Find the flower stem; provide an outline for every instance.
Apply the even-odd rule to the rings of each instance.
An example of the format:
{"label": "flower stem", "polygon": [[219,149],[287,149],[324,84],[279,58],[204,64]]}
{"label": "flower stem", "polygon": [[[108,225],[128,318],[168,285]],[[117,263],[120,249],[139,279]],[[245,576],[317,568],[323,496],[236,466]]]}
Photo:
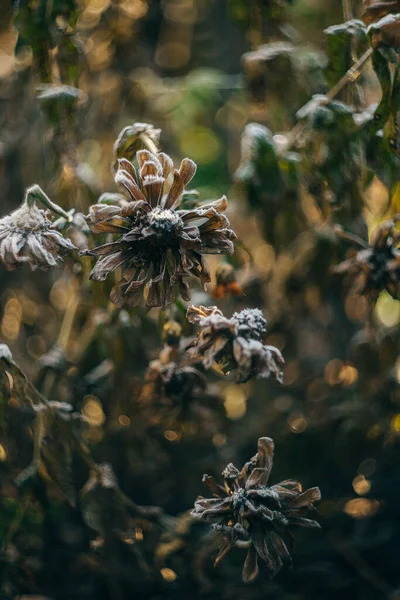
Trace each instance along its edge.
{"label": "flower stem", "polygon": [[71,221],[72,215],[66,212],[59,206],[51,201],[50,199],[37,184],[35,184],[29,188],[26,192],[25,202],[30,208],[38,201],[51,210],[55,213],[63,217],[69,221]]}

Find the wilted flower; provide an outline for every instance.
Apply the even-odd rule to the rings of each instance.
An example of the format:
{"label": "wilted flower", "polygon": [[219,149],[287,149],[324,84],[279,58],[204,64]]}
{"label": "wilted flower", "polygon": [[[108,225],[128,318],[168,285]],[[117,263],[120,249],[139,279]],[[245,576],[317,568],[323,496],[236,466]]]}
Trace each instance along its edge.
{"label": "wilted flower", "polygon": [[396,228],[395,223],[400,217],[386,221],[378,226],[371,244],[353,234],[346,233],[339,226],[335,229],[339,236],[354,247],[349,258],[335,267],[334,272],[356,277],[355,286],[355,291],[365,296],[372,302],[376,301],[381,291],[385,290],[394,298],[398,298],[400,290],[400,251],[399,247],[400,233]]}
{"label": "wilted flower", "polygon": [[188,158],[183,160],[179,170],[174,170],[172,160],[165,153],[153,154],[146,150],[142,150],[137,153],[139,168],[138,177],[133,165],[125,159],[121,159],[115,179],[123,188],[131,201],[124,207],[97,204],[91,207],[87,221],[93,233],[121,233],[117,241],[102,245],[85,253],[99,257],[91,275],[92,280],[103,280],[120,266],[123,270],[123,278],[111,291],[111,300],[119,307],[125,303],[136,307],[141,301],[145,287],[148,291],[146,305],[150,307],[159,306],[167,307],[174,300],[174,287],[177,283],[183,300],[190,300],[190,290],[187,279],[190,275],[198,277],[203,285],[210,280],[209,268],[202,254],[233,253],[235,234],[229,227],[229,220],[221,213],[227,208],[227,201],[225,197],[211,203],[189,210],[178,210],[185,187],[192,179],[196,170],[196,164]]}
{"label": "wilted flower", "polygon": [[237,382],[244,383],[254,376],[261,378],[266,378],[272,375],[281,383],[283,376],[278,364],[283,364],[284,360],[279,350],[273,346],[265,345],[261,341],[266,331],[266,321],[259,309],[246,309],[234,314],[230,319],[226,318],[217,307],[196,307],[192,306],[188,308],[187,315],[189,322],[199,324],[199,331],[196,339],[189,345],[188,350],[190,356],[195,359],[202,359],[206,368],[212,367],[216,362],[225,374],[233,370],[237,371]]}
{"label": "wilted flower", "polygon": [[316,521],[303,516],[306,512],[314,509],[313,504],[321,498],[319,488],[311,488],[302,493],[301,483],[291,480],[287,480],[272,486],[267,486],[273,462],[274,442],[269,438],[259,438],[258,443],[258,452],[240,471],[232,464],[228,465],[222,474],[225,481],[224,486],[218,485],[212,476],[204,475],[203,480],[213,493],[213,498],[198,497],[191,513],[194,518],[203,520],[212,524],[213,529],[221,532],[224,538],[224,544],[215,561],[215,567],[238,541],[249,542],[249,548],[242,572],[243,580],[247,582],[254,580],[259,572],[258,557],[265,563],[271,578],[277,574],[283,565],[291,563],[290,550],[293,544],[292,528],[298,526],[314,528],[320,527]]}
{"label": "wilted flower", "polygon": [[60,232],[53,228],[52,222],[48,218],[48,212],[38,208],[35,202],[38,200],[65,218],[70,218],[61,208],[51,202],[40,188],[35,185],[27,190],[25,198],[21,206],[11,214],[0,219],[0,260],[9,271],[15,270],[22,264],[28,264],[34,270],[39,267],[45,269],[55,266],[65,258],[75,247],[70,240],[63,237]]}
{"label": "wilted flower", "polygon": [[205,375],[193,365],[185,364],[185,353],[179,349],[177,323],[169,321],[164,329],[164,338],[168,341],[160,353],[159,358],[151,362],[146,372],[145,379],[140,401],[142,417],[145,411],[149,421],[153,424],[161,423],[164,427],[182,430],[183,433],[194,433],[200,428],[198,433],[211,434],[217,433],[223,411],[222,398],[208,390],[208,383]]}
{"label": "wilted flower", "polygon": [[236,279],[236,273],[234,267],[228,263],[221,263],[216,270],[216,285],[212,293],[212,297],[219,299],[227,297],[229,295],[240,296],[244,293],[242,288]]}

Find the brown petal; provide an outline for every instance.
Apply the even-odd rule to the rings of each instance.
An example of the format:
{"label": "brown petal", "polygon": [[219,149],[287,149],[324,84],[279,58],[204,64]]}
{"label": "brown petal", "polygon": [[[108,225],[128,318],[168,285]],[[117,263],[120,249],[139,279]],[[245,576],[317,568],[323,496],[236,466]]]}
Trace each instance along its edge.
{"label": "brown petal", "polygon": [[162,152],[158,153],[158,158],[161,164],[162,168],[162,174],[165,180],[166,180],[173,170],[173,162],[170,157],[166,154]]}
{"label": "brown petal", "polygon": [[226,555],[227,555],[230,550],[232,546],[230,544],[226,544],[228,545],[223,546],[219,552],[216,558],[214,563],[214,567],[218,567],[221,562]]}
{"label": "brown petal", "polygon": [[179,200],[182,194],[184,189],[184,185],[179,171],[175,170],[173,176],[173,181],[170,189],[164,201],[164,208],[169,209],[173,208]]}
{"label": "brown petal", "polygon": [[249,489],[254,487],[263,486],[267,483],[266,477],[266,473],[265,469],[261,468],[255,468],[250,474],[246,482],[246,489]]}
{"label": "brown petal", "polygon": [[118,170],[115,176],[115,180],[116,184],[122,186],[123,190],[126,190],[132,199],[138,201],[147,201],[143,193],[138,186],[136,182],[132,176],[128,171],[122,170]]}
{"label": "brown petal", "polygon": [[119,251],[113,254],[107,255],[101,258],[99,258],[95,266],[92,270],[90,275],[90,279],[98,281],[104,281],[110,273],[114,271],[126,262],[131,258],[131,254]]}
{"label": "brown petal", "polygon": [[119,240],[115,242],[107,243],[89,250],[85,250],[79,253],[82,256],[98,256],[115,253],[117,251],[122,251],[122,246]]}
{"label": "brown petal", "polygon": [[188,158],[182,160],[179,170],[184,188],[191,182],[196,172],[197,166],[195,162]]}
{"label": "brown petal", "polygon": [[293,525],[309,528],[320,529],[321,527],[319,523],[317,521],[301,517],[289,517],[288,519],[290,524]]}
{"label": "brown petal", "polygon": [[274,447],[274,443],[272,439],[267,437],[263,437],[258,439],[257,465],[257,467],[265,469],[265,479],[264,486],[267,482],[272,468],[273,463]]}
{"label": "brown petal", "polygon": [[244,583],[248,583],[255,580],[259,573],[257,554],[253,544],[252,544],[247,554],[245,562],[243,567],[242,576]]}
{"label": "brown petal", "polygon": [[156,168],[156,172],[160,175],[162,174],[163,168],[157,156],[147,150],[139,150],[136,155],[140,170],[142,169],[145,163],[150,162],[154,164]]}
{"label": "brown petal", "polygon": [[270,532],[269,537],[269,542],[277,555],[278,555],[284,564],[291,564],[292,560],[288,549],[285,543],[282,538],[278,534],[274,532]]}
{"label": "brown petal", "polygon": [[294,508],[298,508],[307,506],[311,505],[315,502],[321,500],[321,493],[319,487],[315,487],[307,490],[301,494],[292,502],[290,506]]}
{"label": "brown petal", "polygon": [[118,160],[118,170],[123,170],[127,172],[131,176],[133,180],[137,183],[137,176],[136,171],[132,163],[128,160],[124,158],[122,158]]}
{"label": "brown petal", "polygon": [[215,478],[206,474],[205,473],[202,480],[212,491],[215,494],[219,497],[224,497],[227,495],[226,491],[224,487],[216,483]]}

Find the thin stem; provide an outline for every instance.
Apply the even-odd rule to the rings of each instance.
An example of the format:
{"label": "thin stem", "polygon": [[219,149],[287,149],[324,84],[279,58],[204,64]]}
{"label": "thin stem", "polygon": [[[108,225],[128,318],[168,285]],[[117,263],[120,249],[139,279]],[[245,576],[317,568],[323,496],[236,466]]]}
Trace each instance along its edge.
{"label": "thin stem", "polygon": [[347,72],[327,94],[327,98],[331,100],[349,83],[355,82],[359,77],[361,75],[362,69],[366,63],[373,53],[373,50],[370,46],[365,52],[359,59]]}
{"label": "thin stem", "polygon": [[347,21],[351,20],[353,17],[353,13],[351,5],[351,0],[342,0],[342,6],[343,10],[344,20]]}
{"label": "thin stem", "polygon": [[48,196],[42,190],[39,185],[35,184],[29,188],[26,192],[25,202],[30,208],[38,201],[51,210],[55,213],[65,218],[70,222],[72,219],[72,215],[67,213],[60,207],[56,204],[52,202]]}
{"label": "thin stem", "polygon": [[78,293],[73,293],[69,301],[64,317],[62,324],[58,340],[58,344],[65,352],[68,342],[71,333],[77,310],[79,306],[80,302],[80,298]]}

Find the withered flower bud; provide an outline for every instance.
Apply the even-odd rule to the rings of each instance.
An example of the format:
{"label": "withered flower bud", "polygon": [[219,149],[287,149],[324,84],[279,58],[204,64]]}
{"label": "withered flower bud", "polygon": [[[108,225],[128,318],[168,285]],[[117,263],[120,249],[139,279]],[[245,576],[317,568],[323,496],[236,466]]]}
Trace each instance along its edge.
{"label": "withered flower bud", "polygon": [[65,239],[53,226],[52,222],[48,218],[48,212],[38,208],[36,202],[40,201],[54,212],[69,220],[70,216],[47,197],[39,186],[35,185],[28,189],[24,200],[21,206],[11,214],[0,219],[0,260],[9,271],[14,270],[23,264],[28,264],[32,270],[39,268],[46,269],[56,266],[67,255],[76,248],[69,239]]}
{"label": "withered flower bud", "polygon": [[319,487],[311,488],[302,493],[301,483],[291,480],[287,480],[272,486],[267,486],[273,463],[274,444],[272,439],[266,437],[258,439],[258,452],[240,471],[230,463],[223,472],[224,485],[219,485],[212,476],[204,475],[203,481],[213,493],[213,498],[198,497],[191,514],[194,518],[203,520],[211,524],[212,528],[222,534],[224,543],[215,561],[216,567],[237,542],[247,542],[249,547],[242,574],[243,581],[247,583],[255,579],[259,573],[258,558],[264,562],[272,579],[283,566],[291,564],[291,551],[293,543],[292,529],[297,526],[313,528],[321,527],[316,521],[303,516],[314,509],[313,503],[321,499]]}
{"label": "withered flower bud", "polygon": [[217,299],[222,299],[231,294],[235,296],[240,296],[244,293],[242,288],[236,280],[236,273],[234,267],[228,263],[221,263],[216,270],[216,286],[212,292],[212,296]]}
{"label": "withered flower bud", "polygon": [[192,306],[188,308],[187,315],[189,322],[199,324],[199,331],[196,339],[188,346],[188,353],[191,358],[202,360],[206,368],[210,368],[216,363],[225,375],[233,370],[237,371],[236,381],[240,383],[247,382],[251,377],[266,378],[274,376],[278,382],[282,383],[283,375],[279,366],[285,362],[279,350],[273,346],[263,345],[262,340],[266,331],[266,321],[259,309],[246,309],[234,314],[230,319],[226,318],[217,307],[196,307]]}
{"label": "withered flower bud", "polygon": [[349,258],[335,267],[334,272],[356,277],[352,288],[355,292],[365,296],[372,302],[376,302],[380,293],[385,290],[395,299],[399,298],[400,288],[400,231],[396,229],[396,222],[400,219],[398,215],[393,219],[382,223],[377,228],[373,238],[371,244],[355,235],[344,232],[341,227],[336,227],[336,232],[341,238],[349,243],[352,247]]}
{"label": "withered flower bud", "polygon": [[161,129],[156,129],[152,124],[136,122],[132,125],[126,127],[122,129],[115,142],[113,151],[114,159],[114,165],[115,172],[118,168],[118,159],[125,158],[132,161],[139,150],[147,150],[153,153],[157,154],[158,152]]}
{"label": "withered flower bud", "polygon": [[131,201],[124,207],[113,205],[109,206],[98,204],[91,207],[87,221],[93,233],[120,233],[119,240],[102,245],[84,253],[98,257],[97,263],[91,273],[91,278],[102,281],[112,272],[122,266],[123,278],[111,291],[111,300],[120,308],[124,303],[135,307],[141,303],[144,291],[148,291],[146,303],[148,307],[167,307],[174,299],[174,286],[178,285],[180,294],[185,301],[191,298],[188,276],[196,276],[203,285],[210,280],[209,268],[202,254],[233,254],[235,234],[229,227],[229,220],[221,213],[227,208],[227,198],[223,197],[217,201],[192,209],[179,209],[186,185],[192,180],[196,170],[196,164],[186,157],[178,170],[174,170],[172,160],[165,153],[153,154],[146,150],[140,150],[137,154],[139,174],[128,160],[121,158],[115,179]]}
{"label": "withered flower bud", "polygon": [[172,347],[178,346],[181,338],[182,331],[182,327],[178,322],[174,321],[167,321],[163,327],[162,338],[165,344]]}

